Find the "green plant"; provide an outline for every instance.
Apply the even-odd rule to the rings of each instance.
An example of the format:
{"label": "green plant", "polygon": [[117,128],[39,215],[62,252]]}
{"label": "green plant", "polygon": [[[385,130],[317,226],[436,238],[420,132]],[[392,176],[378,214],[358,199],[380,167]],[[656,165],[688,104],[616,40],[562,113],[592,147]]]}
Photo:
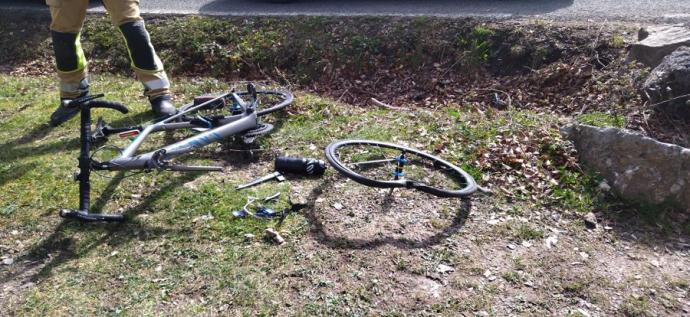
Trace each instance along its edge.
{"label": "green plant", "polygon": [[614,33],[611,37],[609,43],[610,41],[610,46],[614,48],[622,48],[626,45],[624,36],[619,33]]}
{"label": "green plant", "polygon": [[503,274],[502,275],[503,278],[508,282],[515,285],[519,284],[521,280],[520,275],[516,272],[514,271],[510,271]]}
{"label": "green plant", "polygon": [[525,240],[540,239],[544,237],[544,232],[541,230],[534,228],[529,225],[525,224],[520,224],[515,230],[515,237],[522,240]]}
{"label": "green plant", "polygon": [[577,121],[584,124],[587,124],[599,127],[616,127],[621,128],[627,126],[627,121],[625,117],[614,113],[614,114],[602,112],[591,112],[589,113],[583,114],[577,117]]}
{"label": "green plant", "polygon": [[465,59],[468,64],[477,66],[488,62],[491,55],[492,37],[496,32],[492,29],[483,25],[477,25],[465,36],[461,35],[458,39],[459,46],[465,49]]}
{"label": "green plant", "polygon": [[631,317],[644,317],[653,316],[650,307],[649,301],[646,297],[642,296],[637,298],[631,296],[625,300],[621,308],[622,313],[626,316]]}

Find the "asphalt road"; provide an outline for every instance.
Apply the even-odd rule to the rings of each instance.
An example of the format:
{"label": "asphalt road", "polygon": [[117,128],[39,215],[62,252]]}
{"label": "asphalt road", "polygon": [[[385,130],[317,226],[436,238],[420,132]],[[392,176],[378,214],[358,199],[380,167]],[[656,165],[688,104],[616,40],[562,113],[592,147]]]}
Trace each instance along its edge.
{"label": "asphalt road", "polygon": [[[252,16],[261,15],[325,15],[348,16],[371,15],[396,16],[433,16],[456,17],[477,16],[507,18],[516,17],[530,17],[563,20],[649,21],[670,22],[687,22],[690,17],[690,0],[293,0],[286,3],[275,3],[268,0],[141,0],[142,11],[149,13],[195,14]],[[42,9],[42,0],[0,0],[0,6],[20,8]],[[95,11],[103,10],[98,1],[93,1]]]}

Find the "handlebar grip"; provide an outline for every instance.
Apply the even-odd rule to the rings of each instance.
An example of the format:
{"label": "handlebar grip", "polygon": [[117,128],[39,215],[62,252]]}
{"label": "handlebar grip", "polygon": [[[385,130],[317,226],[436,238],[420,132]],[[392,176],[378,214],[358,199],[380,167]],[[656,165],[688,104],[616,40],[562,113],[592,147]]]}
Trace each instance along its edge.
{"label": "handlebar grip", "polygon": [[275,160],[275,170],[282,173],[290,173],[304,175],[312,175],[316,176],[323,175],[326,169],[326,165],[324,161],[308,158],[286,157],[277,157]]}
{"label": "handlebar grip", "polygon": [[89,101],[88,103],[88,107],[91,108],[106,108],[116,110],[124,114],[128,113],[129,109],[124,105],[120,103],[116,102],[107,101],[101,100],[95,100],[93,101]]}

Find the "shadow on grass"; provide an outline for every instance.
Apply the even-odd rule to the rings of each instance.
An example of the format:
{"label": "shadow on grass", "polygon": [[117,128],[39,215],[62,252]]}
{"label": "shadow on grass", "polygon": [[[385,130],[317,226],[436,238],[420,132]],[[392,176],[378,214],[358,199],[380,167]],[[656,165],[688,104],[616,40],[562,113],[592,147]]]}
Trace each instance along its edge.
{"label": "shadow on grass", "polygon": [[[462,203],[459,208],[451,224],[441,231],[429,237],[420,240],[404,238],[385,237],[369,239],[365,239],[354,237],[346,237],[333,235],[328,233],[324,224],[319,217],[313,202],[327,189],[331,187],[335,178],[329,178],[312,190],[308,198],[310,205],[306,208],[304,213],[311,226],[311,234],[317,241],[333,249],[375,249],[386,245],[390,245],[402,249],[415,249],[426,248],[440,243],[446,238],[459,231],[464,225],[471,211],[472,207],[471,199],[461,199]],[[386,196],[381,207],[383,212],[389,211],[391,207],[391,198]]]}
{"label": "shadow on grass", "polygon": [[[24,135],[4,143],[0,145],[0,158],[4,160],[16,160],[32,156],[38,156],[53,153],[57,153],[65,151],[78,149],[80,144],[79,137],[69,138],[63,139],[55,142],[26,147],[23,146],[48,137],[55,127],[47,123],[36,127]],[[122,118],[111,123],[113,126],[130,125],[134,123],[147,121],[152,118],[151,114],[147,112],[143,112],[135,115]],[[78,135],[78,129],[75,129],[73,134]]]}
{"label": "shadow on grass", "polygon": [[[48,154],[55,154],[66,151],[77,150],[80,145],[80,141],[78,137],[59,140],[55,142],[30,146],[23,146],[48,137],[55,127],[46,123],[36,127],[24,135],[0,145],[0,161],[5,162],[11,165],[8,172],[4,172],[0,177],[0,187],[8,182],[21,177],[39,166],[38,164],[33,162],[25,163],[20,163],[19,160],[29,157],[36,157]],[[146,112],[123,118],[113,122],[113,125],[117,126],[134,122],[142,122],[151,118],[151,114]],[[74,165],[77,166],[77,158],[75,155],[74,160]],[[74,132],[77,134],[78,130]]]}
{"label": "shadow on grass", "polygon": [[674,206],[666,205],[657,206],[641,205],[630,205],[617,201],[605,207],[596,215],[600,223],[600,227],[607,226],[619,240],[635,244],[647,245],[654,248],[661,247],[668,250],[685,251],[690,250],[688,239],[690,235],[690,215]]}
{"label": "shadow on grass", "polygon": [[[178,236],[190,235],[191,229],[171,229],[151,226],[140,222],[133,218],[145,211],[172,190],[187,182],[191,181],[199,177],[202,173],[188,173],[167,182],[159,189],[148,196],[139,204],[128,209],[123,212],[128,220],[124,223],[81,223],[77,221],[66,219],[61,222],[50,235],[44,238],[42,242],[32,248],[23,256],[16,259],[16,263],[23,263],[28,262],[29,264],[14,272],[0,278],[0,284],[4,284],[12,280],[19,278],[37,282],[49,277],[56,268],[70,261],[78,259],[104,244],[114,247],[124,244],[134,239],[146,240],[170,234]],[[111,180],[102,194],[93,205],[93,210],[100,210],[111,197],[120,183],[124,178],[124,174],[120,173]],[[82,242],[68,234],[75,231],[87,231],[101,235],[100,237],[88,242]]]}

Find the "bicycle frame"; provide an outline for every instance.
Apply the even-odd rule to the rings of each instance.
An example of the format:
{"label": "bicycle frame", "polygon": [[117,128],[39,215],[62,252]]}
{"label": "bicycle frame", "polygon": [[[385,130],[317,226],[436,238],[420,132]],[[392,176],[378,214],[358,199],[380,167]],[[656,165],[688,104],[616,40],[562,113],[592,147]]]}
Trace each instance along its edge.
{"label": "bicycle frame", "polygon": [[[254,128],[258,126],[255,101],[246,106],[241,98],[234,93],[226,93],[158,122],[144,128],[130,145],[125,148],[120,156],[107,162],[103,162],[95,166],[95,169],[99,169],[115,171],[160,168],[164,167],[164,160],[188,153],[212,143]],[[229,97],[235,99],[243,109],[241,114],[225,117],[220,126],[208,130],[196,135],[153,151],[137,155],[136,152],[150,134],[155,132],[199,127],[189,122],[174,122],[185,115],[193,112],[218,100]],[[180,171],[200,171],[207,170],[212,171],[221,169],[213,167],[186,167],[171,168]]]}
{"label": "bicycle frame", "polygon": [[[148,170],[152,169],[182,171],[222,171],[223,167],[215,166],[193,166],[171,165],[168,159],[190,152],[233,135],[245,135],[255,130],[253,137],[269,131],[265,130],[255,131],[261,126],[258,121],[259,115],[257,111],[258,102],[257,93],[253,85],[248,84],[248,93],[253,100],[247,102],[238,95],[245,93],[229,92],[203,102],[153,124],[143,127],[111,128],[104,125],[97,133],[103,136],[120,132],[134,132],[138,134],[131,144],[124,149],[119,157],[105,162],[99,162],[92,159],[90,155],[90,149],[92,140],[91,121],[91,108],[108,108],[127,113],[128,109],[123,105],[105,101],[91,101],[104,95],[81,97],[73,101],[75,107],[81,107],[80,140],[81,146],[79,160],[79,171],[75,175],[75,180],[79,182],[79,209],[60,209],[60,216],[89,222],[100,221],[120,222],[126,220],[123,214],[113,214],[95,213],[90,211],[90,175],[92,170],[109,170],[114,171],[137,170]],[[137,154],[137,151],[149,135],[154,132],[193,128],[199,128],[198,122],[206,123],[208,129],[196,135],[158,149],[142,154]],[[212,123],[202,118],[196,122],[192,120],[178,121],[185,116],[222,99],[226,100],[232,98],[233,115],[214,118],[215,128]],[[223,108],[227,103],[223,102]]]}

